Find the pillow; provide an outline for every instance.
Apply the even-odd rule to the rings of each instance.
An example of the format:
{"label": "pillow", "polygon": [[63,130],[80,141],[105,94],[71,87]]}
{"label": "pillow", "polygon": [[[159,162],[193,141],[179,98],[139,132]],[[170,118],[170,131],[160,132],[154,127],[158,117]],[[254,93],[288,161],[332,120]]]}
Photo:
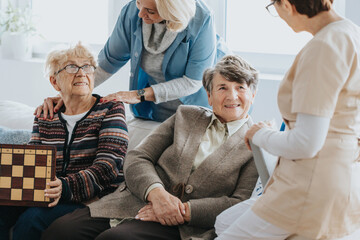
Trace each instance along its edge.
{"label": "pillow", "polygon": [[0,143],[3,144],[25,144],[29,142],[31,135],[31,131],[29,130],[12,129],[6,128],[0,126]]}
{"label": "pillow", "polygon": [[35,110],[35,108],[21,103],[11,101],[3,100],[4,101],[0,101],[0,126],[1,126],[13,129],[25,129],[32,130],[32,128],[34,120],[34,116],[33,114]]}

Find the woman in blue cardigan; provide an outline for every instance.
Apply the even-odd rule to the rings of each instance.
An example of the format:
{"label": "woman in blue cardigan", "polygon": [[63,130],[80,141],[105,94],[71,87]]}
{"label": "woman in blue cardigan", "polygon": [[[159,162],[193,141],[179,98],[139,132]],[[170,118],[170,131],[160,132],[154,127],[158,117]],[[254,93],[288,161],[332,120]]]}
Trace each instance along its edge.
{"label": "woman in blue cardigan", "polygon": [[[212,65],[228,51],[216,35],[213,14],[202,0],[133,0],[123,7],[113,32],[98,56],[99,67],[96,71],[95,86],[99,85],[115,73],[130,60],[130,91],[120,91],[109,95],[102,100],[105,101],[115,99],[131,104],[131,109],[135,117],[162,122],[174,113],[179,105],[197,105],[209,107],[207,101],[206,93],[201,87],[201,81],[204,70]],[[52,116],[53,110],[57,111],[62,103],[53,106],[53,101],[57,102],[59,99],[49,98],[45,102],[44,107],[37,108],[37,115],[43,110]]]}

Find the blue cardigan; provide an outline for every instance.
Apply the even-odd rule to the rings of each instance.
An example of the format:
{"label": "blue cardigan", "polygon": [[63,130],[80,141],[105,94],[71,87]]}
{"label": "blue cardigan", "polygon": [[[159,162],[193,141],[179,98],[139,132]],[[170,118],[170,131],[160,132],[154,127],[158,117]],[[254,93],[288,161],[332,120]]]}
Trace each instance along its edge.
{"label": "blue cardigan", "polygon": [[[168,81],[185,76],[192,79],[201,81],[203,73],[205,69],[214,65],[218,59],[225,55],[228,51],[219,37],[215,34],[214,18],[212,13],[202,0],[196,0],[196,13],[193,19],[189,23],[186,29],[179,33],[165,53],[162,65],[162,71],[166,81]],[[98,59],[99,66],[107,72],[112,74],[116,72],[130,60],[131,65],[130,76],[130,90],[140,89],[148,87],[154,82],[149,75],[142,70],[140,66],[143,47],[142,28],[142,20],[138,16],[138,11],[135,0],[133,0],[124,7],[121,12],[115,27],[104,47],[99,54]],[[158,106],[152,102],[143,102],[137,104],[131,105],[131,109],[136,117],[160,121],[152,117],[152,110]],[[181,102],[186,105],[197,105],[209,107],[205,90],[202,87],[199,91],[191,95],[180,98]]]}

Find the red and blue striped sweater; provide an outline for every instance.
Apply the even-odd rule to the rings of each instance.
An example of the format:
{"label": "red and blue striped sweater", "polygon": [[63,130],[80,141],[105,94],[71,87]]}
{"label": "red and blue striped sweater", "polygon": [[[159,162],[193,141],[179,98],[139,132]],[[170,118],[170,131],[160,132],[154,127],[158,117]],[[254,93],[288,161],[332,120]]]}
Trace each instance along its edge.
{"label": "red and blue striped sweater", "polygon": [[53,119],[44,119],[42,114],[39,118],[35,117],[32,135],[29,144],[39,144],[56,146],[57,150],[56,163],[56,175],[63,182],[61,201],[84,202],[95,197],[101,197],[115,190],[119,183],[124,180],[123,171],[123,162],[126,154],[128,142],[128,134],[127,130],[124,106],[122,102],[113,102],[99,103],[100,96],[93,94],[97,99],[95,103],[85,116],[76,123],[70,142],[67,144],[69,135],[66,126],[66,122],[61,116],[61,114],[55,114]]}

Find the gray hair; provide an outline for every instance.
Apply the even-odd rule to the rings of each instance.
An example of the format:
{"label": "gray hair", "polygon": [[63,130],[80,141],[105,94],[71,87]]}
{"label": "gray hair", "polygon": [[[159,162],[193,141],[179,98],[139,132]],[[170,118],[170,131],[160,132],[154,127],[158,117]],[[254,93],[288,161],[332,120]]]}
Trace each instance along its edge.
{"label": "gray hair", "polygon": [[253,68],[250,64],[240,57],[235,55],[227,55],[222,58],[213,68],[208,68],[204,73],[202,82],[204,87],[209,94],[212,90],[212,82],[214,75],[218,73],[227,80],[231,82],[246,83],[253,93],[256,91],[258,82],[258,71]]}

